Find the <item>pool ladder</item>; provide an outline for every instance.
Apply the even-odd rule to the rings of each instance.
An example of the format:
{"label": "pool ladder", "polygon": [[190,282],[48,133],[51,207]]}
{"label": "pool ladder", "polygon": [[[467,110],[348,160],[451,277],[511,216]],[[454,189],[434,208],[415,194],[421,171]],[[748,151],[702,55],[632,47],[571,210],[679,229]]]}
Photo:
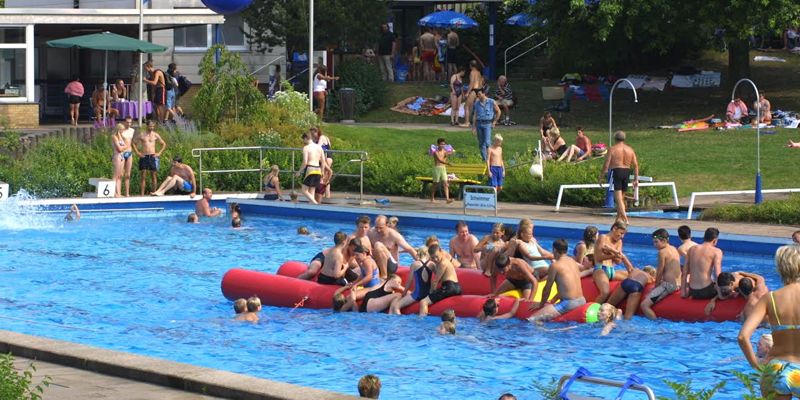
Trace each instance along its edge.
{"label": "pool ladder", "polygon": [[642,379],[632,373],[625,381],[620,381],[601,378],[593,376],[587,369],[580,367],[575,374],[562,376],[558,384],[558,400],[592,400],[601,398],[579,396],[575,395],[569,396],[568,392],[571,386],[576,380],[588,384],[615,387],[621,388],[620,393],[613,399],[621,400],[627,390],[642,392],[647,396],[648,400],[656,400],[654,393],[648,386],[644,385]]}

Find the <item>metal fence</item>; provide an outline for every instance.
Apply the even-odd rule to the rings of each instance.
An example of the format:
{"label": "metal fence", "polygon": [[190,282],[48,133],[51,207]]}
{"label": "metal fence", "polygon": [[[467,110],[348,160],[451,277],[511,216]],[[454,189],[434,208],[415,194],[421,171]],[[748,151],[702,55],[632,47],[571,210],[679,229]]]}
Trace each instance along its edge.
{"label": "metal fence", "polygon": [[[290,173],[291,181],[291,188],[295,188],[295,179],[298,168],[302,163],[302,148],[263,146],[250,146],[244,147],[192,148],[192,157],[198,158],[198,177],[200,190],[204,189],[203,178],[204,174],[216,174],[249,173],[258,174],[258,187],[260,188],[263,181],[265,171],[269,171],[269,166],[264,167],[265,153],[275,151],[289,153],[290,169],[282,169],[280,173]],[[258,151],[258,165],[248,166],[236,169],[204,169],[203,162],[204,155],[217,152],[231,152],[229,151],[246,152],[253,152]],[[348,163],[359,163],[359,174],[334,173],[334,178],[359,178],[359,200],[363,202],[364,184],[364,164],[368,159],[368,153],[364,151],[336,150],[326,150],[327,156],[335,155],[346,156]],[[332,168],[336,168],[338,163],[334,163]],[[340,160],[345,157],[338,157],[335,159]]]}

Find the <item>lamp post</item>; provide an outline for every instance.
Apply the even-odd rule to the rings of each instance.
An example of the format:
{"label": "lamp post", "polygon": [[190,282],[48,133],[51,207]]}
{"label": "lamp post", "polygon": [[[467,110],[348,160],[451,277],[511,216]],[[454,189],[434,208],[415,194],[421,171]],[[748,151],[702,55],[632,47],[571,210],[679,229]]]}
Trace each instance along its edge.
{"label": "lamp post", "polygon": [[[138,74],[138,97],[137,101],[138,103],[137,114],[138,124],[140,128],[142,125],[144,111],[143,90],[143,53],[139,51]],[[136,1],[139,12],[139,39],[140,41],[144,40],[143,35],[144,20],[143,18],[144,0],[138,0]]]}
{"label": "lamp post", "polygon": [[[760,107],[756,107],[757,114],[756,119],[757,145],[756,171],[755,194],[755,204],[759,204],[763,202],[762,187],[762,180],[760,170],[760,120],[761,122],[760,113]],[[761,101],[757,87],[754,82],[749,79],[740,79],[734,86],[731,95],[731,102],[735,101],[735,96],[736,90],[741,83],[746,82],[752,85],[754,89],[757,102]]]}
{"label": "lamp post", "polygon": [[314,0],[310,0],[309,19],[309,50],[307,59],[308,61],[308,91],[310,112],[314,112],[313,85],[314,74],[313,63],[314,53],[313,55],[314,41]]}
{"label": "lamp post", "polygon": [[[616,81],[612,87],[610,91],[609,98],[609,117],[608,134],[609,132],[608,145],[610,149],[612,141],[612,136],[613,132],[612,125],[612,119],[613,97],[614,91],[618,85],[622,82],[627,82],[633,91],[634,97],[634,101],[638,104],[638,95],[635,87],[632,82],[627,79],[623,78]],[[609,187],[606,193],[605,206],[607,208],[615,208],[614,197],[613,187],[609,181]]]}

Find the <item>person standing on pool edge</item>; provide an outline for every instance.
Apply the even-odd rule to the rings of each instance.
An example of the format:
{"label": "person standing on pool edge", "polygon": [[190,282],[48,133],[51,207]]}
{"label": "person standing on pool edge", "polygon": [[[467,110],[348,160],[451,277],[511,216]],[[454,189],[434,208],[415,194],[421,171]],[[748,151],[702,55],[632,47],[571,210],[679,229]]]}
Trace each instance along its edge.
{"label": "person standing on pool edge", "polygon": [[712,227],[706,230],[704,236],[704,242],[689,249],[687,253],[686,263],[682,270],[681,281],[681,294],[684,298],[689,297],[696,299],[703,299],[708,300],[717,296],[717,291],[715,286],[716,278],[722,271],[721,266],[723,253],[720,249],[716,247],[718,240],[719,230]]}
{"label": "person standing on pool edge", "polygon": [[[625,143],[626,135],[622,130],[616,132],[614,138],[616,143],[609,149],[602,169],[599,178],[601,184],[609,180],[613,186],[614,198],[616,204],[617,216],[616,218],[628,224],[629,222],[626,212],[625,205],[625,192],[627,192],[631,172],[633,172],[634,178],[633,185],[635,189],[639,184],[639,167],[637,158],[634,149]],[[610,173],[610,180],[607,174]]]}
{"label": "person standing on pool edge", "polygon": [[[141,196],[145,195],[147,176],[149,174],[151,178],[153,191],[157,190],[159,186],[158,183],[159,157],[167,149],[167,144],[155,130],[156,126],[156,122],[150,119],[147,123],[147,128],[146,132],[140,134],[134,141],[133,150],[139,158],[139,168],[141,177],[140,186],[140,192]],[[156,142],[160,143],[162,147],[157,152],[156,147]],[[142,149],[140,150],[136,143],[140,145]]]}
{"label": "person standing on pool edge", "polygon": [[321,180],[323,173],[323,169],[330,172],[330,168],[326,161],[324,151],[322,147],[314,142],[309,133],[303,133],[302,138],[304,143],[303,152],[303,163],[296,175],[303,175],[301,191],[306,197],[311,204],[318,204],[315,198],[315,191]]}

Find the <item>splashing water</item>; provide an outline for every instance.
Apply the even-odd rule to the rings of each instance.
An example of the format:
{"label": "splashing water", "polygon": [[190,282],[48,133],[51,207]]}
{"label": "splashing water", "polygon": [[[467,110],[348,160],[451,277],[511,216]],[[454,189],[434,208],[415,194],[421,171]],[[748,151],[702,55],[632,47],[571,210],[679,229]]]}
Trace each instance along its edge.
{"label": "splashing water", "polygon": [[53,230],[63,225],[62,215],[44,213],[46,207],[36,204],[37,198],[24,189],[20,189],[17,194],[11,196],[5,201],[0,201],[0,229],[16,231],[23,230]]}

